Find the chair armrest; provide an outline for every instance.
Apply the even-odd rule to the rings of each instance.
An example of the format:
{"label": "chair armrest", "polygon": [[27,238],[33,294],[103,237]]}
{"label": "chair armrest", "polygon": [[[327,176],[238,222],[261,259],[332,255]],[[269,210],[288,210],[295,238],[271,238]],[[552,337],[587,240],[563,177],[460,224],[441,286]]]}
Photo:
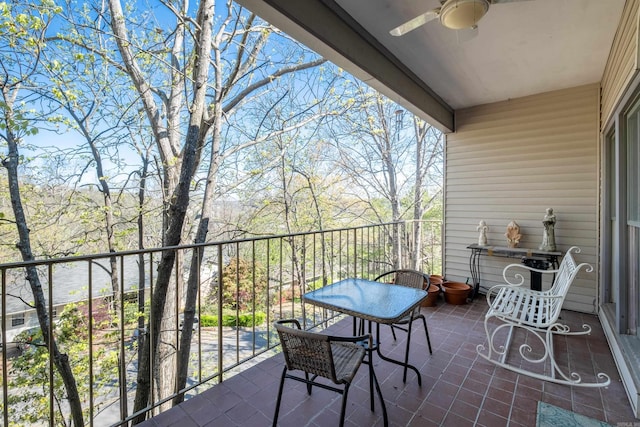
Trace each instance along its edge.
{"label": "chair armrest", "polygon": [[297,329],[301,330],[301,326],[298,320],[296,319],[282,319],[274,322],[280,325],[285,325],[292,324],[296,326],[298,328]]}
{"label": "chair armrest", "polygon": [[373,348],[373,340],[371,334],[365,334],[360,336],[347,337],[341,336],[329,336],[329,341],[336,342],[350,342],[355,343],[366,342],[368,350]]}

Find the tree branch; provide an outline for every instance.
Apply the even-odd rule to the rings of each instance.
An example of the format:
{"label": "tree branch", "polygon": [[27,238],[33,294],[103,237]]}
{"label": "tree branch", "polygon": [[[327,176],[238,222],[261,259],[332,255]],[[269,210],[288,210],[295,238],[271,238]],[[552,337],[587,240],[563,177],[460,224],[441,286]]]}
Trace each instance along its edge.
{"label": "tree branch", "polygon": [[312,68],[320,65],[327,61],[323,58],[316,59],[318,60],[283,68],[247,87],[226,103],[223,107],[223,111],[227,113],[230,111],[247,96],[254,91],[259,88],[267,85],[278,78],[290,73]]}

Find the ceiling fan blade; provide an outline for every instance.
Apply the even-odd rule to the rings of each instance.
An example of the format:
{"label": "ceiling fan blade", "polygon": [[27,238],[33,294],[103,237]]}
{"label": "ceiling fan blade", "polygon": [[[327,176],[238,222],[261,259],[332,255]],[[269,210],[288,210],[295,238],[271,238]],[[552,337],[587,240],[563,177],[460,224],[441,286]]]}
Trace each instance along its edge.
{"label": "ceiling fan blade", "polygon": [[393,36],[400,36],[405,34],[421,26],[430,21],[439,17],[440,12],[440,8],[436,8],[418,16],[403,24],[391,30],[390,33]]}
{"label": "ceiling fan blade", "polygon": [[531,0],[491,0],[490,2],[491,4],[506,3],[516,2],[529,1],[533,1]]}

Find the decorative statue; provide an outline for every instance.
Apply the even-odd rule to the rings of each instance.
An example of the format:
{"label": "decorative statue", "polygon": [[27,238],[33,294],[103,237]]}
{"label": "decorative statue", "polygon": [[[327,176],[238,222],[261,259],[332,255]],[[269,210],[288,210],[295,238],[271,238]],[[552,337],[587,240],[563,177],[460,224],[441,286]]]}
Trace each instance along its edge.
{"label": "decorative statue", "polygon": [[517,247],[519,243],[521,238],[520,229],[519,225],[513,220],[507,225],[507,231],[505,234],[507,241],[508,247],[513,248]]}
{"label": "decorative statue", "polygon": [[540,250],[552,252],[556,250],[555,237],[554,227],[556,220],[554,213],[552,208],[546,208],[546,214],[542,222],[544,226],[543,240],[539,248]]}
{"label": "decorative statue", "polygon": [[489,228],[486,224],[484,220],[480,220],[478,227],[477,225],[477,230],[479,231],[478,244],[480,246],[487,246],[487,232]]}

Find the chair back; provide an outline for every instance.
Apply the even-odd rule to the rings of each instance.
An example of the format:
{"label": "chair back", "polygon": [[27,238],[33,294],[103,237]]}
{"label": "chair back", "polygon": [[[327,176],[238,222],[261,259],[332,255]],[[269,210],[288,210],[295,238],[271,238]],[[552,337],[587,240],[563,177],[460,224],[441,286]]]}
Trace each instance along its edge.
{"label": "chair back", "polygon": [[403,270],[397,270],[395,273],[395,278],[394,283],[400,285],[420,289],[427,289],[429,285],[429,278],[420,272],[418,271],[405,269]]}
{"label": "chair back", "polygon": [[338,382],[335,369],[329,336],[293,328],[284,325],[276,321],[274,324],[279,336],[287,367],[290,370],[299,370],[323,377],[331,380],[334,382]]}
{"label": "chair back", "polygon": [[391,280],[392,283],[413,288],[422,289],[427,289],[429,286],[429,277],[421,272],[416,270],[406,269],[398,269],[385,272],[374,279],[376,281],[387,281]]}
{"label": "chair back", "polygon": [[[388,271],[378,276],[374,281],[384,281],[392,279],[392,283],[403,286],[424,290],[429,288],[430,281],[428,276],[419,271],[410,269],[399,269]],[[418,314],[421,311],[419,306],[413,310],[414,315]]]}

